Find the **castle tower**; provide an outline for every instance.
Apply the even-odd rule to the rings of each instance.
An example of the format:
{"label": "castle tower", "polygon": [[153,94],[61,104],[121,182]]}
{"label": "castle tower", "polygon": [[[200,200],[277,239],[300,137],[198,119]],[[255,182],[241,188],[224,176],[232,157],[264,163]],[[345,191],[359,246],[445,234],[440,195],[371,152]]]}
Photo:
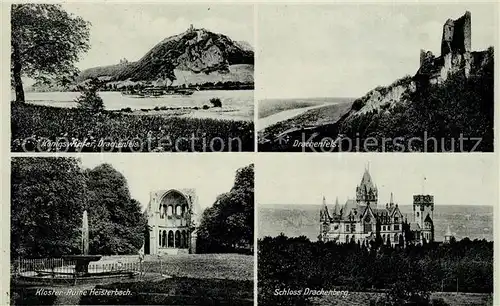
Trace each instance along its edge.
{"label": "castle tower", "polygon": [[323,195],[323,199],[322,203],[323,205],[320,211],[320,221],[321,223],[325,223],[330,222],[330,216],[326,202],[326,200],[324,196]]}
{"label": "castle tower", "polygon": [[333,214],[337,216],[341,215],[340,214],[340,207],[338,199],[338,197],[336,197],[336,198]]}
{"label": "castle tower", "polygon": [[453,234],[451,232],[449,224],[447,227],[447,230],[444,237],[445,239],[444,243],[450,243],[453,236]]}
{"label": "castle tower", "polygon": [[365,168],[365,171],[363,175],[362,179],[360,183],[356,189],[356,202],[360,205],[371,205],[374,207],[376,207],[378,200],[378,191],[375,185],[374,185],[368,168]]}
{"label": "castle tower", "polygon": [[421,230],[422,235],[421,236],[423,241],[424,239],[428,242],[434,241],[434,226],[433,221],[434,201],[434,197],[431,195],[425,195],[413,195],[413,218],[415,223],[417,223]]}

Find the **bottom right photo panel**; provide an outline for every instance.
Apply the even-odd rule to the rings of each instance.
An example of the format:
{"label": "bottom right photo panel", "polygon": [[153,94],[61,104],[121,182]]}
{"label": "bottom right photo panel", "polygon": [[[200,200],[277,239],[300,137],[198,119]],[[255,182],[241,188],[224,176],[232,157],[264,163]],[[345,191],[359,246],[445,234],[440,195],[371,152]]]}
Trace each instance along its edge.
{"label": "bottom right photo panel", "polygon": [[493,305],[494,271],[493,267],[494,231],[494,211],[498,202],[498,167],[495,154],[369,154],[307,155],[293,154],[283,155],[261,154],[256,165],[256,177],[258,280],[258,305]]}

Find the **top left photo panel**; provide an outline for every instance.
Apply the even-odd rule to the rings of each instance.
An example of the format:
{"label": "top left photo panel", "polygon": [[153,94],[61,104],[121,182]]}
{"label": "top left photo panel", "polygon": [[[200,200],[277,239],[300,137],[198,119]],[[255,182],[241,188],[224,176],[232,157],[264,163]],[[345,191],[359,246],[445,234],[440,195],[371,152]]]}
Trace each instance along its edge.
{"label": "top left photo panel", "polygon": [[11,5],[11,152],[229,152],[254,151],[254,6],[243,4],[119,4],[95,3],[40,4],[25,3]]}

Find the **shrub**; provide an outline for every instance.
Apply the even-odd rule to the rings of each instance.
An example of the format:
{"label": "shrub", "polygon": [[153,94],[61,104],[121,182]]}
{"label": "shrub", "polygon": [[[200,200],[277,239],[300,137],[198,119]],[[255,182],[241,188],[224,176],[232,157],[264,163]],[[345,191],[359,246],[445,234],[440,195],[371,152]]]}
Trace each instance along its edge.
{"label": "shrub", "polygon": [[222,107],[222,103],[220,99],[221,98],[212,98],[211,97],[210,102],[214,107]]}
{"label": "shrub", "polygon": [[81,95],[74,102],[78,103],[78,107],[81,108],[90,110],[94,112],[99,112],[104,110],[104,104],[102,99],[97,92],[101,86],[100,80],[95,79],[91,79],[90,81],[79,86],[79,90],[81,91]]}
{"label": "shrub", "polygon": [[154,108],[155,111],[159,111],[160,109],[160,107],[156,106]]}
{"label": "shrub", "polygon": [[203,109],[206,110],[210,108],[208,105],[203,105]]}

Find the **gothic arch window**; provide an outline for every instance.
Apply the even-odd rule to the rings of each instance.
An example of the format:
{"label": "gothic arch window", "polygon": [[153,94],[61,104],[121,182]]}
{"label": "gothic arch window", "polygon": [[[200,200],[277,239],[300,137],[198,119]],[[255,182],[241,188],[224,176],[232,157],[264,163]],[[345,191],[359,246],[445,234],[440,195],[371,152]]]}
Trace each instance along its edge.
{"label": "gothic arch window", "polygon": [[166,245],[166,231],[164,230],[162,234],[162,247],[165,247]]}
{"label": "gothic arch window", "polygon": [[184,248],[185,240],[185,238],[184,231],[181,231],[180,236],[180,243],[179,247],[181,248]]}
{"label": "gothic arch window", "polygon": [[162,245],[162,231],[159,231],[158,236],[158,240],[160,248]]}
{"label": "gothic arch window", "polygon": [[174,236],[173,231],[170,230],[168,233],[168,247],[174,247]]}
{"label": "gothic arch window", "polygon": [[165,212],[164,209],[164,205],[160,205],[160,218],[163,219],[164,217]]}
{"label": "gothic arch window", "polygon": [[186,248],[188,248],[189,242],[188,233],[189,232],[185,231],[183,232],[185,245],[183,246]]}
{"label": "gothic arch window", "polygon": [[175,233],[175,247],[178,248],[180,247],[180,232],[177,230]]}
{"label": "gothic arch window", "polygon": [[177,216],[181,216],[182,212],[181,214],[181,207],[180,205],[176,205],[175,210],[175,215]]}
{"label": "gothic arch window", "polygon": [[185,217],[186,213],[186,205],[182,205],[181,210],[181,216]]}
{"label": "gothic arch window", "polygon": [[169,216],[169,217],[173,215],[173,206],[171,205],[169,205],[167,211],[167,216]]}

